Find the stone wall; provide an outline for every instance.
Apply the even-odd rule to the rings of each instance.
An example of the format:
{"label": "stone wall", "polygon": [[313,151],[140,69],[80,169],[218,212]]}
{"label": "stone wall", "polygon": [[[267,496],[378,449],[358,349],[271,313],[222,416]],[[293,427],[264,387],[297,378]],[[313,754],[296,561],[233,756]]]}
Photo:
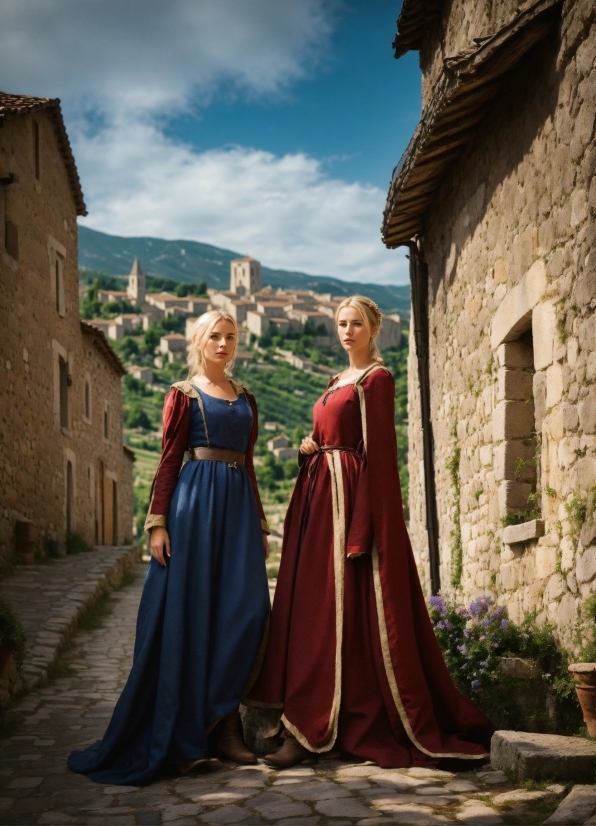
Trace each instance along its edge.
{"label": "stone wall", "polygon": [[[596,110],[596,11],[591,2],[564,2],[561,29],[522,61],[442,184],[432,207],[423,241],[430,279],[430,372],[440,539],[441,571],[443,590],[453,590],[452,575],[461,551],[463,567],[461,587],[465,598],[492,591],[518,621],[528,609],[555,623],[569,645],[585,599],[596,589],[595,507],[596,475],[596,152],[593,135]],[[420,418],[415,359],[410,355],[410,529],[421,572],[428,588],[428,556],[425,526]],[[450,54],[470,44],[470,38],[490,33],[485,5],[459,1],[451,4],[444,52]],[[493,30],[513,15],[513,3],[491,5]],[[435,71],[427,42],[425,89],[431,87]],[[520,521],[520,511],[527,511],[523,526],[505,527],[503,521]]]}
{"label": "stone wall", "polygon": [[[71,528],[93,544],[96,540],[96,484],[98,464],[102,462],[108,478],[118,477],[118,535],[113,542],[129,539],[132,531],[132,490],[130,460],[123,454],[120,378],[119,370],[81,329],[79,315],[76,208],[52,122],[43,110],[20,118],[8,118],[0,131],[0,173],[16,175],[17,181],[5,187],[6,217],[18,231],[18,259],[0,245],[0,491],[0,568],[14,558],[15,522],[28,519],[37,526],[40,550],[46,538],[63,544],[66,534],[66,512],[67,462],[72,462],[74,494]],[[67,427],[60,424],[59,359],[67,361],[70,378]],[[34,175],[33,124],[38,123],[40,138],[40,177]],[[103,403],[111,405],[111,432],[109,440],[103,440]],[[84,418],[85,379],[91,386],[91,418]],[[57,259],[60,269],[57,292]]]}

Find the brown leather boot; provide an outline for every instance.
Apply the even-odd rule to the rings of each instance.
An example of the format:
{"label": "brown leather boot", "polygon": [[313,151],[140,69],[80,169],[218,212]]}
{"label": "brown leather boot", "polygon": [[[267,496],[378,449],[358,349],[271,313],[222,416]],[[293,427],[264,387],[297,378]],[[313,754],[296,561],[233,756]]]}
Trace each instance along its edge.
{"label": "brown leather boot", "polygon": [[286,736],[283,744],[277,752],[267,755],[264,759],[265,764],[273,768],[280,769],[289,768],[308,759],[312,759],[315,755],[300,744],[294,736],[288,733]]}
{"label": "brown leather boot", "polygon": [[239,711],[233,711],[223,719],[221,731],[217,743],[216,748],[218,757],[240,764],[257,764],[257,757],[246,746],[243,740],[242,733],[242,728]]}

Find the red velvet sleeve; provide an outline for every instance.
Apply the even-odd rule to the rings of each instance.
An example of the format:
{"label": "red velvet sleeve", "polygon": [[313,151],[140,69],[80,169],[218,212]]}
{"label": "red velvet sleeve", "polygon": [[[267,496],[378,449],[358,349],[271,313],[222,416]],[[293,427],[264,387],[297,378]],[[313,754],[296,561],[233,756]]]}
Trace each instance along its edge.
{"label": "red velvet sleeve", "polygon": [[270,530],[265,515],[260,496],[254,468],[254,448],[258,435],[258,411],[256,401],[252,394],[246,394],[253,413],[253,421],[251,435],[245,458],[245,468],[249,476],[257,504],[261,520],[261,526],[263,531],[270,533]]}
{"label": "red velvet sleeve", "polygon": [[365,399],[367,440],[366,446],[369,492],[374,528],[374,537],[380,554],[386,552],[405,529],[401,492],[399,480],[397,456],[397,445],[394,420],[394,403],[395,383],[392,375],[387,370],[377,370],[363,383]]}
{"label": "red velvet sleeve", "polygon": [[165,397],[163,412],[163,423],[162,454],[152,486],[149,511],[145,524],[145,531],[157,526],[166,527],[170,501],[177,483],[185,452],[188,447],[188,438],[190,422],[191,398],[178,389],[171,389]]}

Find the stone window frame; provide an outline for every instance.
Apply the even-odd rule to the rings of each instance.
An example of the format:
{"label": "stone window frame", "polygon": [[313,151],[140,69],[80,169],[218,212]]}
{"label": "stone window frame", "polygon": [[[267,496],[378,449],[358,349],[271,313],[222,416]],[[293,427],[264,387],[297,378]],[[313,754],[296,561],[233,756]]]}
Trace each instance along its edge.
{"label": "stone window frame", "polygon": [[92,422],[93,400],[91,374],[87,372],[84,377],[83,386],[83,408],[82,421],[91,426]]}
{"label": "stone window frame", "polygon": [[71,385],[71,379],[74,369],[74,353],[70,353],[57,341],[53,339],[52,344],[53,375],[54,381],[54,426],[55,430],[68,437],[72,437],[72,406],[69,399],[67,406],[67,418],[68,424],[65,428],[61,423],[60,373],[60,359],[62,358],[68,367],[69,390]]}
{"label": "stone window frame", "polygon": [[52,302],[53,306],[61,317],[65,317],[66,313],[65,280],[65,269],[67,256],[65,247],[53,237],[49,235],[47,247],[49,262],[50,287]]}
{"label": "stone window frame", "polygon": [[[76,531],[76,516],[77,510],[76,506],[77,498],[77,484],[76,461],[76,454],[70,448],[65,448],[64,453],[64,460],[63,464],[64,472],[64,521],[65,529],[68,533],[68,526],[70,521],[71,534]],[[68,465],[70,462],[72,469],[72,508],[69,520],[68,507],[68,493],[67,489],[68,483]]]}
{"label": "stone window frame", "polygon": [[[528,331],[532,330],[533,361],[532,416],[534,423],[532,430],[537,431],[534,409],[536,371],[541,369],[552,361],[556,321],[552,302],[544,301],[547,284],[546,266],[543,260],[536,260],[524,275],[519,283],[505,295],[494,316],[491,328],[491,346],[499,366],[498,392],[503,398],[498,401],[493,412],[493,439],[498,445],[494,453],[495,478],[499,481],[499,509],[502,517],[510,511],[510,500],[521,499],[530,492],[528,480],[512,478],[512,468],[518,453],[523,460],[523,438],[527,430],[527,421],[516,424],[515,418],[523,409],[519,406],[526,403],[521,397],[526,383],[514,374],[524,370],[523,354],[512,346]],[[544,523],[542,519],[533,519],[503,528],[503,544],[523,549],[523,545],[544,535]],[[536,490],[541,490],[540,468],[536,468],[535,482]]]}

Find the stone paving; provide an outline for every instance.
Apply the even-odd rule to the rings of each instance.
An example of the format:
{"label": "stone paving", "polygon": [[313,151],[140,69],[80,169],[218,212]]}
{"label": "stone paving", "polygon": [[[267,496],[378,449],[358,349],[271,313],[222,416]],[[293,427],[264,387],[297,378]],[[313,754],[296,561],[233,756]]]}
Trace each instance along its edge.
{"label": "stone paving", "polygon": [[[15,708],[23,719],[11,736],[0,743],[0,823],[8,824],[165,824],[172,826],[232,824],[282,826],[375,826],[383,824],[412,824],[416,826],[518,824],[543,823],[564,796],[568,788],[554,784],[533,788],[516,788],[503,773],[484,767],[476,772],[454,773],[429,769],[382,770],[374,764],[327,760],[277,773],[261,763],[253,767],[237,767],[228,763],[212,773],[190,777],[166,777],[145,788],[101,786],[68,771],[65,763],[68,753],[101,737],[128,672],[132,655],[136,614],[146,566],[137,565],[133,584],[111,595],[113,610],[97,631],[78,631],[59,663],[63,675],[26,696]],[[581,819],[569,823],[585,823],[596,809],[594,786],[582,787]]]}
{"label": "stone paving", "polygon": [[119,587],[125,572],[134,566],[139,551],[129,546],[117,547],[99,547],[90,552],[53,560],[47,564],[17,565],[12,574],[0,582],[0,592],[17,612],[25,628],[28,638],[27,652],[23,668],[23,676],[26,683],[32,686],[47,677],[48,670],[54,663],[62,647],[74,631],[82,614],[101,594]]}

